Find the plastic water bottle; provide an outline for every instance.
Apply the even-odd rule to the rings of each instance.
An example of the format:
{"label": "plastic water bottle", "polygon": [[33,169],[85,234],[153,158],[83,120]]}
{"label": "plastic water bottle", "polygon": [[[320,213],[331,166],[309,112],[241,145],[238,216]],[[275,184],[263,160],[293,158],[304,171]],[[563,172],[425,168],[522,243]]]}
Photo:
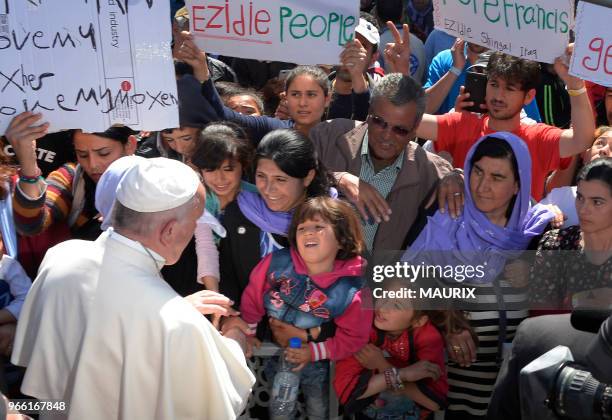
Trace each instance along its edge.
{"label": "plastic water bottle", "polygon": [[[286,361],[283,353],[280,358],[280,364],[279,369],[274,378],[270,408],[272,417],[289,416],[294,412],[296,406],[298,395],[300,379],[300,372],[295,372],[291,370],[298,365]],[[289,340],[289,348],[301,348],[301,339],[294,337]]]}

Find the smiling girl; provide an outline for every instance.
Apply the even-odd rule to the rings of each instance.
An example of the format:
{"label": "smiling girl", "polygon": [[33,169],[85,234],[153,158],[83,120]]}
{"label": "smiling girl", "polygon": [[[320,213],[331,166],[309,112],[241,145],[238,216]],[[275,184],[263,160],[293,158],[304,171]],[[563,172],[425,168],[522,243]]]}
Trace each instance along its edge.
{"label": "smiling girl", "polygon": [[285,94],[289,120],[282,120],[265,116],[253,116],[241,114],[224,105],[211,79],[205,55],[194,43],[190,34],[183,33],[184,39],[181,46],[179,57],[193,67],[195,76],[202,84],[202,94],[208,100],[220,119],[233,121],[248,129],[252,141],[256,144],[268,133],[273,130],[283,128],[293,128],[308,136],[309,130],[321,121],[331,99],[329,81],[327,75],[321,68],[314,66],[299,66],[290,71],[285,82]]}
{"label": "smiling girl", "polygon": [[[249,174],[253,156],[253,149],[248,140],[245,132],[238,126],[230,122],[217,122],[207,125],[201,132],[198,146],[193,154],[191,162],[199,171],[207,189],[206,198],[206,210],[220,222],[222,223],[225,209],[236,197],[241,190],[256,192],[255,186],[242,179]],[[213,230],[209,223],[198,223],[195,233],[198,262],[198,269],[197,280],[209,290],[218,291],[219,287],[219,256],[217,248],[220,238]]]}
{"label": "smiling girl", "polygon": [[264,137],[256,149],[254,166],[257,192],[241,190],[236,199],[226,206],[223,217],[223,225],[227,231],[227,236],[220,241],[219,248],[221,277],[219,287],[221,292],[238,304],[242,294],[248,283],[249,274],[262,258],[274,251],[289,245],[287,238],[294,210],[309,197],[328,196],[336,191],[331,188],[331,179],[318,160],[313,145],[310,140],[295,130],[275,130]]}
{"label": "smiling girl", "polygon": [[[346,202],[328,197],[316,197],[305,202],[295,212],[289,233],[290,247],[274,252],[262,260],[251,273],[249,284],[244,292],[240,309],[244,320],[249,324],[254,334],[257,324],[265,315],[293,325],[308,332],[308,343],[299,349],[286,349],[285,355],[286,360],[299,365],[309,418],[328,418],[328,360],[341,360],[366,344],[372,319],[372,310],[367,307],[367,295],[363,288],[362,272],[364,261],[360,256],[364,249],[364,241],[360,222],[354,210]],[[319,343],[311,337],[319,335],[321,325],[332,321],[336,328],[334,335]]]}

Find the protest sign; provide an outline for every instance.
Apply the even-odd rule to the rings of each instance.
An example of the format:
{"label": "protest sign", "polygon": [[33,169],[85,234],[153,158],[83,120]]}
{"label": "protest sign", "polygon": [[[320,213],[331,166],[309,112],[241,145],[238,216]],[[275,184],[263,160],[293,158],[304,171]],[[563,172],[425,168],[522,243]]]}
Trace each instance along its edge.
{"label": "protest sign", "polygon": [[300,64],[338,64],[343,45],[352,38],[359,19],[359,0],[288,0],[281,2],[274,0],[188,0],[187,4],[190,17],[190,29],[198,46],[207,52],[243,58],[289,62]]}
{"label": "protest sign", "polygon": [[433,0],[435,27],[451,35],[462,38],[469,42],[518,57],[552,64],[557,57],[563,55],[569,41],[569,34],[573,21],[574,0]]}
{"label": "protest sign", "polygon": [[579,3],[576,21],[576,37],[570,70],[572,75],[606,86],[612,86],[612,31],[609,27],[612,23],[612,1],[608,2],[607,8],[602,1],[601,5],[583,1]]}
{"label": "protest sign", "polygon": [[178,126],[178,105],[174,71],[170,48],[171,30],[169,2],[161,0],[107,0],[103,1],[73,0],[58,1],[42,0],[0,0],[0,134],[4,133],[13,117],[24,111],[40,112],[50,125],[50,131],[71,128],[81,128],[87,131],[102,131],[114,124],[124,124],[137,129],[155,130]]}

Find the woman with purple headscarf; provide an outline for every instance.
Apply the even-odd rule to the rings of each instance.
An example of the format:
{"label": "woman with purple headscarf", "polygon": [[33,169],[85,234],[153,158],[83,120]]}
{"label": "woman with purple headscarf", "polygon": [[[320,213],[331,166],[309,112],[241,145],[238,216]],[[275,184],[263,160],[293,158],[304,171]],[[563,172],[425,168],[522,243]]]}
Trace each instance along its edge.
{"label": "woman with purple headscarf", "polygon": [[[322,167],[317,157],[313,146],[309,139],[298,131],[286,129],[279,129],[268,133],[257,146],[254,163],[257,192],[241,190],[236,199],[225,208],[223,224],[227,231],[226,237],[221,240],[219,245],[220,275],[219,291],[229,297],[239,306],[241,295],[248,283],[251,270],[269,253],[288,246],[288,231],[294,209],[310,197],[329,195],[332,179]],[[335,189],[331,188],[332,194],[337,195]]]}
{"label": "woman with purple headscarf", "polygon": [[464,211],[458,218],[454,219],[447,213],[437,212],[428,222],[424,229],[402,258],[412,264],[425,264],[429,267],[444,267],[444,284],[475,288],[475,299],[456,301],[465,310],[478,340],[476,345],[469,331],[450,333],[447,338],[449,355],[449,406],[446,412],[447,419],[484,417],[501,362],[504,344],[511,341],[517,326],[528,315],[525,277],[518,279],[522,264],[516,260],[535,238],[539,237],[555,215],[547,206],[531,204],[530,188],[531,182],[531,160],[528,149],[523,141],[512,133],[498,132],[482,137],[469,151],[464,170],[466,179]]}

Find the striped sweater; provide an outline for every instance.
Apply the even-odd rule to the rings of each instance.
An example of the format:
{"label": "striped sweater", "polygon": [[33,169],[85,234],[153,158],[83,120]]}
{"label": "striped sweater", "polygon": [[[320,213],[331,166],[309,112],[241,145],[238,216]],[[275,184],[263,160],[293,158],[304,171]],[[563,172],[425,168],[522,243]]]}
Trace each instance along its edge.
{"label": "striped sweater", "polygon": [[[14,217],[17,230],[22,236],[33,236],[39,234],[47,230],[52,224],[60,222],[67,222],[73,204],[73,185],[75,181],[76,169],[76,163],[67,163],[49,174],[46,180],[46,188],[37,199],[32,199],[25,195],[17,183],[13,197]],[[85,224],[88,219],[82,212],[70,228],[78,228]]]}

